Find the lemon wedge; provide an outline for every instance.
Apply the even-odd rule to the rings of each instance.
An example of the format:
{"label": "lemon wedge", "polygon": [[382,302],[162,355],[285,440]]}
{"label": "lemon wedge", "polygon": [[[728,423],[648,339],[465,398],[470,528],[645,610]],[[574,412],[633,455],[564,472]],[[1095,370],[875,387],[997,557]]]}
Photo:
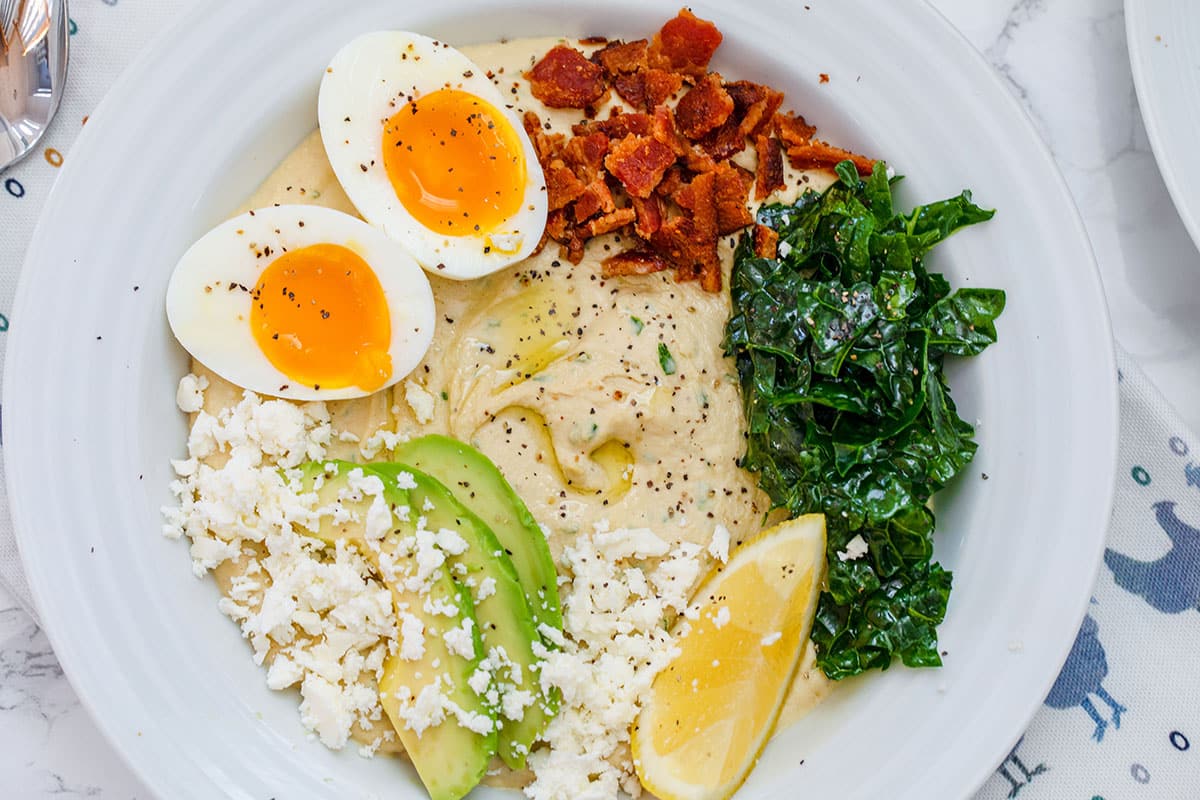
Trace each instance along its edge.
{"label": "lemon wedge", "polygon": [[771,528],[738,549],[727,564],[706,576],[692,602],[688,617],[677,622],[675,633],[680,654],[657,676],[630,734],[635,771],[644,787],[662,800],[721,800],[733,794],[744,781],[772,733],[810,635],[824,572],[826,531],[824,515],[806,515]]}

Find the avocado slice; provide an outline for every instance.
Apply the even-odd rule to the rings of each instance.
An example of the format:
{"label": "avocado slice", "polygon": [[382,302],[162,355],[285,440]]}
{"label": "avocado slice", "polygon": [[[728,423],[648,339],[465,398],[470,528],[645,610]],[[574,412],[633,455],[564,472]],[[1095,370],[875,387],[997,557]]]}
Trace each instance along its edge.
{"label": "avocado slice", "polygon": [[[416,658],[402,647],[386,659],[379,685],[382,705],[432,800],[460,800],[480,782],[497,750],[498,734],[494,711],[471,687],[471,679],[480,667],[483,648],[470,592],[453,577],[447,563],[430,570],[424,588],[414,590],[411,579],[417,573],[416,556],[406,545],[417,532],[417,515],[400,512],[404,507],[412,508],[412,497],[393,480],[347,461],[325,461],[303,465],[301,483],[306,490],[316,490],[321,507],[338,504],[351,513],[342,521],[324,515],[315,536],[330,545],[343,541],[359,550],[380,572],[392,594],[398,621],[406,614],[413,616],[424,629],[424,649]],[[444,721],[417,731],[406,721],[404,712],[424,690],[438,691],[462,712],[460,716],[448,710]],[[372,478],[382,482],[382,498],[390,515],[391,529],[372,540],[369,521],[375,497],[355,488],[359,481]],[[444,639],[446,633],[456,628],[470,630],[472,658],[467,658]],[[380,562],[386,558],[392,569],[384,571]],[[462,724],[467,719],[475,730]]]}
{"label": "avocado slice", "polygon": [[[535,519],[500,471],[483,453],[468,445],[443,435],[428,435],[400,444],[392,455],[396,460],[416,467],[444,483],[461,503],[490,527],[511,559],[525,592],[536,627],[546,625],[557,631],[562,631],[562,619],[557,584],[557,572],[547,541]],[[543,637],[543,645],[550,649],[557,649],[551,637]]]}
{"label": "avocado slice", "polygon": [[491,698],[500,726],[498,751],[505,764],[514,770],[523,768],[531,746],[558,710],[559,692],[544,693],[540,686],[541,660],[534,653],[534,645],[540,638],[513,563],[488,525],[466,508],[442,482],[407,465],[394,463],[374,463],[368,467],[395,484],[408,487],[412,515],[424,515],[428,530],[450,529],[457,532],[468,545],[462,553],[450,555],[451,572],[460,582],[470,586],[475,594],[475,613],[482,636],[485,660],[495,660],[501,647],[508,663],[492,663],[496,694]]}

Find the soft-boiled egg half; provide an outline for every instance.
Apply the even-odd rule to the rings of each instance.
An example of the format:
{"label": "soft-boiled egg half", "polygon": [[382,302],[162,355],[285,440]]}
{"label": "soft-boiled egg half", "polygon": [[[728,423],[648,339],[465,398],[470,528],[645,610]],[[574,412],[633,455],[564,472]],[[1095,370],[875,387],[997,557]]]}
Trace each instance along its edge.
{"label": "soft-boiled egg half", "polygon": [[355,217],[322,207],[291,205],[252,210],[219,225],[196,242],[179,261],[167,287],[166,308],[168,319],[176,338],[193,357],[226,380],[258,393],[299,400],[330,400],[365,396],[395,383],[415,368],[430,346],[435,323],[434,301],[427,276],[405,250],[383,233]]}
{"label": "soft-boiled egg half", "polygon": [[336,176],[361,215],[403,245],[430,273],[458,280],[478,278],[526,258],[539,244],[547,218],[545,180],[529,136],[495,85],[480,68],[451,46],[412,32],[384,31],[364,34],[342,48],[325,71],[319,93],[318,115],[323,144]]}

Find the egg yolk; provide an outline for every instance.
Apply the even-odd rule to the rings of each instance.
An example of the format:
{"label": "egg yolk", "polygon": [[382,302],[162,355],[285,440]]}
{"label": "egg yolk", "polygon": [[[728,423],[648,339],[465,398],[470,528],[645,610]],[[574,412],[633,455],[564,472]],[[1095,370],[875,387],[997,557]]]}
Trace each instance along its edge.
{"label": "egg yolk", "polygon": [[384,387],[392,373],[390,312],[377,275],[362,257],[348,248],[337,244],[315,244],[284,253],[264,269],[253,291],[250,324],[256,343],[272,365],[294,382],[318,389],[333,389],[356,386],[368,392]]}
{"label": "egg yolk", "polygon": [[526,180],[524,152],[521,141],[512,125],[496,108],[475,95],[460,90],[442,89],[413,100],[384,123],[383,157],[385,170],[399,200],[413,217],[429,229],[452,237],[491,233],[518,210],[523,200]]}

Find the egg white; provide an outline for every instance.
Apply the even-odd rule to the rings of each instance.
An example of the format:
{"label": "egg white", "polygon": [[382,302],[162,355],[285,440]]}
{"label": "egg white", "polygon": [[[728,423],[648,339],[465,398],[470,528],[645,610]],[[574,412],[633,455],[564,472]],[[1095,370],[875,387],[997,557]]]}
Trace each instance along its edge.
{"label": "egg white", "polygon": [[[457,280],[478,278],[528,257],[538,244],[546,224],[547,198],[544,177],[532,144],[521,123],[500,92],[483,71],[458,50],[421,34],[398,31],[383,31],[364,34],[344,46],[333,59],[323,77],[318,100],[318,117],[325,150],[338,180],[361,215],[403,245],[423,267],[434,274]],[[408,96],[421,96],[446,88],[468,91],[489,103],[510,122],[524,151],[525,173],[524,198],[519,211],[488,235],[449,236],[429,229],[411,215],[398,198],[386,172],[383,157],[384,122],[402,109]]]}
{"label": "egg white", "polygon": [[355,252],[371,267],[379,281],[390,312],[392,337],[389,349],[393,370],[383,389],[404,378],[418,365],[430,346],[435,326],[434,298],[426,275],[405,250],[381,232],[354,216],[319,206],[283,205],[250,211],[220,224],[195,242],[180,259],[167,286],[166,313],[173,333],[186,350],[202,364],[235,385],[262,394],[297,400],[330,400],[360,397],[374,393],[355,386],[320,390],[292,379],[273,365],[257,344],[250,327],[252,292],[263,270],[284,252],[322,243],[341,245]]}

